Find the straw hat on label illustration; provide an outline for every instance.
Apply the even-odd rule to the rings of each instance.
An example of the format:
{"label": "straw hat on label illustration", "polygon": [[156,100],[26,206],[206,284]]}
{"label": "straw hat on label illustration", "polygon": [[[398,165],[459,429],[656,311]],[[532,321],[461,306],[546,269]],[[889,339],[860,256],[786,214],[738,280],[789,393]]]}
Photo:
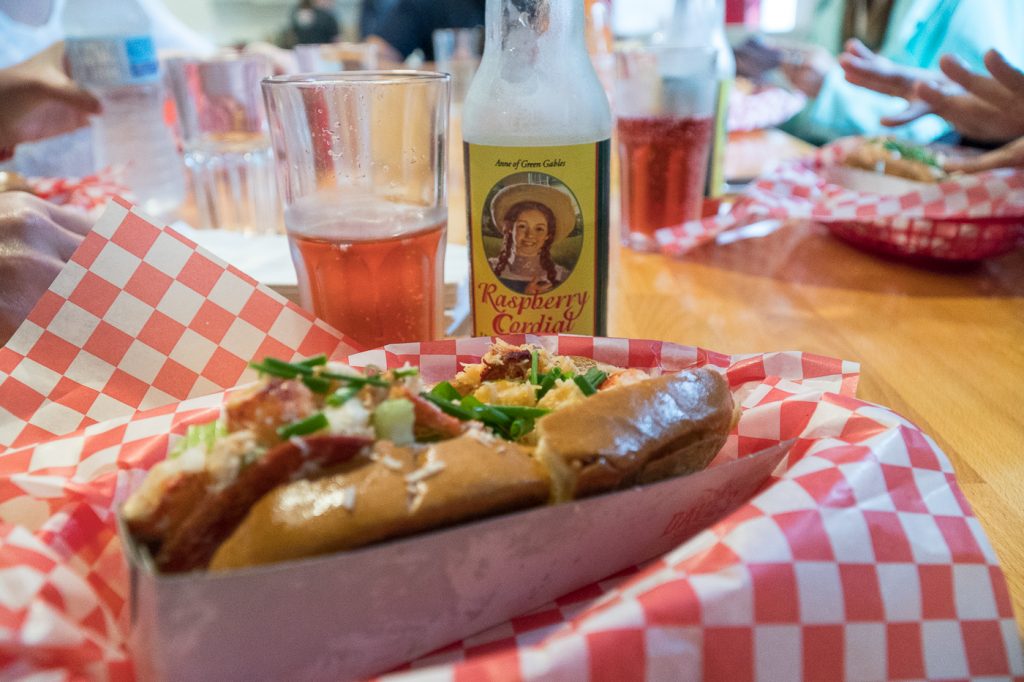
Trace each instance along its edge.
{"label": "straw hat on label illustration", "polygon": [[500,230],[505,230],[504,220],[510,209],[520,202],[529,201],[540,203],[548,207],[555,216],[555,242],[563,240],[572,232],[576,223],[576,215],[575,200],[566,192],[552,186],[526,183],[519,183],[502,188],[494,196],[491,203],[491,216],[495,226]]}

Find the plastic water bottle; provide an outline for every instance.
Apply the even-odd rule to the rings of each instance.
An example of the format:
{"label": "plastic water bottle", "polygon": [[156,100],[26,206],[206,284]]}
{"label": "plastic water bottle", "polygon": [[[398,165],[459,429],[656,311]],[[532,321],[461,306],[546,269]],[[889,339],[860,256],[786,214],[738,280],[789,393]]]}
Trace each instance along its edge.
{"label": "plastic water bottle", "polygon": [[94,123],[94,146],[98,168],[113,166],[119,181],[132,191],[139,205],[156,218],[169,218],[183,201],[185,188],[182,164],[171,133],[163,119],[164,91],[149,19],[135,0],[66,0],[62,18],[66,39],[65,49],[72,78],[100,98],[103,110]]}

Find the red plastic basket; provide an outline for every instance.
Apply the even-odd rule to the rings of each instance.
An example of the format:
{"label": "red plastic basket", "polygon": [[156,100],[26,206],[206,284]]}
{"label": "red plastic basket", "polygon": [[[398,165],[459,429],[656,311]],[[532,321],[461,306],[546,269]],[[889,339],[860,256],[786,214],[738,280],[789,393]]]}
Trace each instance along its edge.
{"label": "red plastic basket", "polygon": [[918,218],[906,218],[893,225],[891,220],[875,222],[867,220],[827,222],[826,226],[837,236],[850,243],[867,250],[890,255],[951,261],[975,261],[1004,254],[1024,243],[1024,218],[1015,217],[964,218],[953,221]]}

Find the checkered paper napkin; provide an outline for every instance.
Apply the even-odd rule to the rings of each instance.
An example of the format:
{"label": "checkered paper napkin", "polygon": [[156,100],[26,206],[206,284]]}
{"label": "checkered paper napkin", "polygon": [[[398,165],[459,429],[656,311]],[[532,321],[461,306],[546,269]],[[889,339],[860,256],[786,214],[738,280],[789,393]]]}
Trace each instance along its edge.
{"label": "checkered paper napkin", "polygon": [[[680,226],[658,230],[656,237],[662,252],[671,255],[683,255],[697,247],[715,240],[721,233],[765,220],[807,219],[828,225],[858,224],[886,231],[897,239],[901,232],[909,235],[925,222],[949,224],[964,220],[994,219],[998,221],[1017,219],[1024,224],[1024,170],[1002,169],[955,177],[919,190],[897,195],[885,195],[851,190],[828,181],[826,169],[838,165],[847,154],[862,141],[858,138],[847,138],[822,148],[808,158],[783,163],[751,184],[744,192],[728,214],[685,223]],[[1024,244],[1024,232],[1018,224],[1004,227],[1014,233],[1007,236]],[[942,251],[934,252],[926,246],[921,255],[945,256]]]}
{"label": "checkered paper napkin", "polygon": [[108,167],[94,174],[78,178],[46,177],[29,178],[29,184],[34,194],[55,204],[77,207],[90,214],[99,211],[116,196],[127,194],[129,190],[117,181],[113,168]]}
{"label": "checkered paper napkin", "polygon": [[[510,338],[538,342],[557,352],[587,356],[620,365],[674,369],[708,364],[724,370],[743,413],[716,464],[792,439],[795,444],[768,484],[740,509],[662,557],[598,583],[408,664],[386,678],[407,680],[548,679],[678,679],[700,676],[730,680],[1014,677],[1024,675],[1024,666],[1007,588],[996,558],[955,481],[949,462],[932,440],[896,413],[854,398],[859,369],[856,364],[794,351],[738,356],[654,341],[556,336]],[[105,215],[86,244],[0,358],[0,419],[6,448],[0,455],[0,679],[52,671],[54,678],[131,678],[134,670],[127,647],[129,579],[115,527],[115,510],[188,426],[216,416],[228,386],[245,379],[243,358],[331,352],[356,366],[418,364],[428,379],[448,377],[464,362],[477,362],[490,340],[464,339],[397,345],[359,353],[340,335],[122,205]],[[182,326],[149,328],[158,313]],[[203,350],[183,356],[187,339]]]}

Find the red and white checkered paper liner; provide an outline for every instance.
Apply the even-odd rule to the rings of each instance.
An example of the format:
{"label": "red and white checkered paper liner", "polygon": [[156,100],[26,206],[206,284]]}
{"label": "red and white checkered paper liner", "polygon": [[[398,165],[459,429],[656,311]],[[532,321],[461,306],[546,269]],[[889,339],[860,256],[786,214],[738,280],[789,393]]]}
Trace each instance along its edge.
{"label": "red and white checkered paper liner", "polygon": [[112,168],[106,168],[94,174],[78,178],[39,177],[29,179],[28,182],[34,194],[55,204],[78,207],[88,213],[99,210],[117,196],[129,196],[128,189],[118,182]]}
{"label": "red and white checkered paper liner", "polygon": [[111,204],[32,312],[0,352],[0,453],[7,447],[31,444],[76,431],[92,424],[219,391],[255,377],[247,367],[248,360],[267,355],[289,357],[319,353],[350,353],[358,348],[350,339],[171,229],[159,228],[121,200]]}
{"label": "red and white checkered paper liner", "polygon": [[801,111],[806,102],[806,96],[799,92],[772,86],[768,86],[748,91],[744,91],[737,87],[730,92],[727,120],[727,131],[732,132],[754,131],[781,125]]}
{"label": "red and white checkered paper liner", "polygon": [[[659,559],[588,587],[409,664],[388,678],[418,680],[533,679],[677,679],[700,676],[725,679],[1007,678],[1024,675],[1024,664],[1006,583],[988,541],[955,482],[950,463],[931,439],[893,412],[854,398],[859,368],[853,363],[797,352],[735,356],[654,341],[559,336],[511,338],[536,341],[558,352],[590,356],[614,364],[669,369],[710,364],[723,369],[744,411],[718,462],[794,438],[795,444],[769,484],[742,508]],[[129,584],[114,523],[114,511],[189,425],[217,415],[225,391],[205,394],[181,387],[182,402],[160,396],[156,406],[140,411],[121,401],[112,420],[47,422],[55,439],[19,417],[39,395],[0,389],[1,424],[18,423],[16,440],[0,457],[0,679],[50,671],[57,677],[131,678],[133,668],[126,648]],[[462,362],[476,361],[489,344],[486,338],[397,345],[352,355],[340,335],[284,305],[269,328],[264,289],[252,286],[242,307],[215,292],[223,279],[247,281],[231,268],[210,269],[213,259],[122,207],[107,215],[69,269],[78,284],[90,273],[114,287],[154,309],[183,293],[174,282],[203,298],[183,297],[194,316],[208,301],[235,313],[218,331],[222,349],[235,320],[257,317],[267,330],[250,332],[249,358],[271,353],[287,357],[326,350],[355,364],[419,364],[428,378],[450,376]],[[97,296],[74,298],[60,282],[28,323],[35,341],[27,352],[4,350],[4,372],[27,380],[58,371],[39,362],[55,355],[69,368],[76,362],[113,303],[105,296],[106,311],[90,308]],[[120,370],[158,377],[172,356],[158,350]],[[66,409],[81,415],[85,401],[75,396]],[[142,309],[125,308],[117,321],[122,325]],[[157,287],[128,286],[138,273]],[[66,305],[79,317],[57,323]],[[143,321],[123,351],[145,335]],[[140,406],[149,388],[135,392]]]}
{"label": "red and white checkered paper liner", "polygon": [[[1010,241],[1024,244],[1024,170],[1002,169],[960,176],[901,195],[882,195],[851,190],[827,181],[823,171],[838,164],[861,141],[857,138],[847,138],[822,148],[807,158],[781,164],[749,186],[728,214],[659,230],[655,235],[663,253],[681,255],[716,238],[722,232],[768,219],[807,219],[826,224],[847,225],[854,223],[875,230],[885,230],[897,244],[901,233],[907,233],[906,244],[913,244],[913,231],[923,224],[954,224],[961,221],[975,221],[1020,219],[1020,224],[999,227],[1000,231],[1011,230]],[[948,235],[937,242],[920,244],[915,253],[925,256],[950,257],[950,240],[957,235]]]}

